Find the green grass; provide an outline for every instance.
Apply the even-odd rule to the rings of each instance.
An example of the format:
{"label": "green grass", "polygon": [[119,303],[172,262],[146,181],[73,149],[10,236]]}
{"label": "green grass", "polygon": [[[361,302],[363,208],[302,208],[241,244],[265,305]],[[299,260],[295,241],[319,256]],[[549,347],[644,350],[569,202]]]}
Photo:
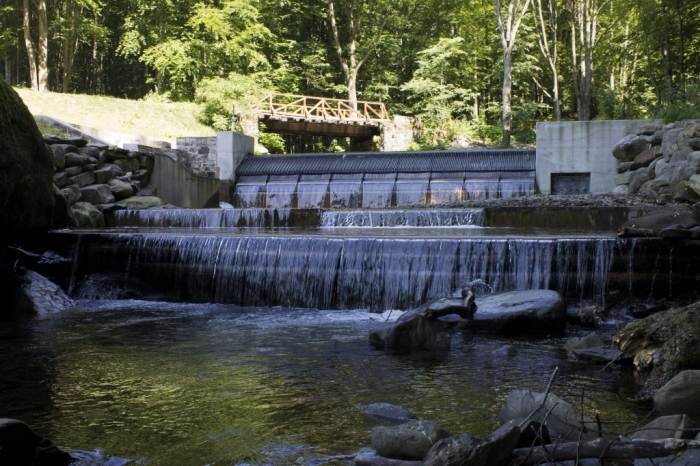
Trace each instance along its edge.
{"label": "green grass", "polygon": [[199,105],[192,103],[166,103],[141,100],[137,101],[109,97],[46,92],[40,93],[27,89],[15,88],[18,93],[32,114],[49,116],[70,124],[76,124],[128,134],[142,135],[157,138],[169,138],[192,136],[214,136],[216,131],[196,121],[196,116],[199,111]]}

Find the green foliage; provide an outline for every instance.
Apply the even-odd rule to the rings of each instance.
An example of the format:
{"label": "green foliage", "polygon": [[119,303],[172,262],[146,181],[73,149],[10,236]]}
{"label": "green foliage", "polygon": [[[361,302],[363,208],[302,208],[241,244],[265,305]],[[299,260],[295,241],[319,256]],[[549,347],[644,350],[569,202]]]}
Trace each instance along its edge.
{"label": "green foliage", "polygon": [[230,131],[234,103],[236,113],[246,116],[252,108],[272,86],[267,75],[263,73],[244,75],[233,72],[226,79],[217,77],[204,79],[197,88],[195,98],[196,102],[203,105],[198,117],[201,122],[219,131]]}
{"label": "green foliage", "polygon": [[656,117],[662,120],[666,123],[689,119],[700,119],[700,83],[696,83],[688,85],[684,93],[674,90],[669,92],[670,95],[667,101],[668,103],[659,110]]}
{"label": "green foliage", "polygon": [[285,143],[284,139],[281,135],[273,133],[260,132],[259,137],[259,144],[263,146],[267,149],[270,154],[281,154],[285,153]]}

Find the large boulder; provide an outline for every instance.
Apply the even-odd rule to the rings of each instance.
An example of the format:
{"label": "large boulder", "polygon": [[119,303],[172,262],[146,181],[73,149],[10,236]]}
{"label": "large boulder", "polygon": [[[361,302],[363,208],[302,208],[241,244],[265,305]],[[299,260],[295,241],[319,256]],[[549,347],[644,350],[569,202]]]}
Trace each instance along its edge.
{"label": "large boulder", "polygon": [[620,162],[630,162],[634,161],[635,157],[642,153],[644,151],[649,148],[649,144],[650,138],[646,136],[628,135],[619,141],[614,147],[611,154]]}
{"label": "large boulder", "polygon": [[53,187],[54,161],[52,154],[45,144],[33,117],[18,95],[4,79],[0,79],[0,247],[19,241],[24,242],[47,232],[51,227],[55,199]]}
{"label": "large boulder", "polygon": [[[128,183],[117,179],[110,179],[107,184],[113,195],[116,200],[126,199],[134,194],[134,190],[132,186]],[[114,202],[112,201],[108,201],[106,202],[98,202],[101,203]]]}
{"label": "large boulder", "polygon": [[75,302],[66,295],[60,287],[38,273],[31,271],[25,271],[20,278],[21,284],[17,289],[15,296],[15,307],[17,312],[33,315],[43,315],[57,312],[71,308],[75,306]]}
{"label": "large boulder", "polygon": [[[672,378],[664,385],[656,391],[654,398],[655,405],[659,413],[666,415],[681,414],[685,414],[694,419],[700,419],[700,370],[686,370],[679,373]],[[695,352],[700,352],[696,344]]]}
{"label": "large boulder", "polygon": [[[556,395],[549,393],[543,407],[530,419],[536,422],[542,423],[546,420],[546,425],[552,441],[579,441],[579,435],[581,440],[595,440],[598,436],[596,421],[584,416],[582,420],[587,430],[582,433],[580,429],[572,426],[578,426],[581,419],[581,413]],[[524,419],[540,407],[544,393],[518,389],[511,391],[499,413],[498,417],[501,424],[514,424],[520,420]],[[604,437],[608,437],[607,431],[603,430]]]}
{"label": "large boulder", "polygon": [[410,460],[422,460],[434,444],[439,440],[452,436],[449,432],[434,422],[423,420],[418,421],[411,421],[400,425],[387,427],[379,426],[372,429],[371,434],[372,446],[381,457]]}
{"label": "large boulder", "polygon": [[[689,306],[670,309],[629,324],[613,337],[613,346],[631,355],[636,367],[641,370],[652,370],[640,395],[648,398],[658,389],[681,371],[689,369],[700,369],[700,302]],[[664,412],[661,414],[678,414]],[[700,419],[700,414],[695,418]]]}
{"label": "large boulder", "polygon": [[536,333],[541,334],[562,332],[565,328],[567,317],[565,301],[561,295],[555,291],[549,290],[526,290],[509,292],[493,295],[486,295],[476,299],[477,310],[471,323],[475,329],[498,333],[516,333],[527,334]]}
{"label": "large boulder", "polygon": [[507,466],[511,461],[512,453],[522,435],[518,426],[504,425],[486,438],[480,441],[467,434],[448,438],[441,440],[434,445],[423,460],[423,466]]}
{"label": "large boulder", "polygon": [[646,439],[650,440],[667,438],[686,439],[694,439],[700,430],[697,424],[685,414],[675,414],[677,415],[662,416],[645,425],[631,436],[635,439]]}
{"label": "large boulder", "polygon": [[104,227],[105,225],[104,217],[101,211],[92,204],[87,202],[78,202],[70,208],[71,209],[76,220],[80,228],[97,228]]}
{"label": "large boulder", "polygon": [[123,209],[133,209],[131,210],[147,209],[164,206],[165,202],[161,199],[157,197],[153,196],[133,196],[126,199],[121,200],[117,202],[116,207]]}
{"label": "large boulder", "polygon": [[82,199],[86,202],[93,204],[103,204],[112,203],[116,200],[110,185],[102,184],[95,184],[81,188]]}
{"label": "large boulder", "polygon": [[56,447],[52,442],[38,435],[28,426],[19,420],[3,418],[0,422],[0,464],[10,466],[60,466],[68,464],[74,460],[72,456]]}
{"label": "large boulder", "polygon": [[450,336],[446,333],[447,324],[437,319],[429,319],[419,314],[414,314],[410,318],[401,321],[392,326],[370,332],[369,343],[376,348],[392,350],[400,352],[425,351],[444,351],[450,349]]}

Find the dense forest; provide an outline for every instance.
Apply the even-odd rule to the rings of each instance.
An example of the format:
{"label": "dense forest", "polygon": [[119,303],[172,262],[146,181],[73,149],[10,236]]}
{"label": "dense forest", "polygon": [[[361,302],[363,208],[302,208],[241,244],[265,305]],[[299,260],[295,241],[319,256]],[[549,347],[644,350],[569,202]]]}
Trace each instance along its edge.
{"label": "dense forest", "polygon": [[385,102],[391,114],[416,116],[420,130],[419,145],[436,148],[462,135],[504,144],[533,142],[535,121],[609,119],[658,117],[669,120],[699,116],[700,102],[700,2],[696,0],[145,0],[0,0],[0,69],[9,83],[44,90],[166,101],[194,101],[203,103],[201,119],[216,129],[229,129],[232,101],[254,101],[264,90]]}

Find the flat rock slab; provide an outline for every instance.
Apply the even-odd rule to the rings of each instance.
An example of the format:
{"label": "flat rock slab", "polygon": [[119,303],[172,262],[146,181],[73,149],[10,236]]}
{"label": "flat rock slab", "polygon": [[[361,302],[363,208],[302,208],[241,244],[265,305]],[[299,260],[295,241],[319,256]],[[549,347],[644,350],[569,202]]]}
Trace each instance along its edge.
{"label": "flat rock slab", "polygon": [[415,419],[415,415],[410,411],[400,406],[387,403],[373,403],[364,407],[362,411],[371,418],[385,424],[393,425],[397,425],[405,423]]}
{"label": "flat rock slab", "polygon": [[572,349],[571,352],[578,360],[587,362],[605,364],[614,361],[619,364],[627,363],[631,363],[632,359],[631,356],[625,354],[618,350],[612,348],[598,347],[586,348]]}
{"label": "flat rock slab", "polygon": [[26,271],[21,278],[22,282],[16,293],[15,299],[17,309],[28,314],[39,315],[43,315],[62,311],[73,307],[77,304],[67,296],[60,287],[38,273],[31,271]]}
{"label": "flat rock slab", "polygon": [[654,398],[655,404],[659,413],[667,415],[680,414],[686,414],[693,419],[700,419],[700,370],[686,370],[679,373],[670,380],[663,386],[656,391]]}
{"label": "flat rock slab", "polygon": [[508,292],[496,295],[487,295],[476,299],[477,310],[473,318],[472,324],[476,329],[498,333],[543,334],[555,332],[563,332],[567,318],[565,301],[558,292],[550,290],[528,290]]}

